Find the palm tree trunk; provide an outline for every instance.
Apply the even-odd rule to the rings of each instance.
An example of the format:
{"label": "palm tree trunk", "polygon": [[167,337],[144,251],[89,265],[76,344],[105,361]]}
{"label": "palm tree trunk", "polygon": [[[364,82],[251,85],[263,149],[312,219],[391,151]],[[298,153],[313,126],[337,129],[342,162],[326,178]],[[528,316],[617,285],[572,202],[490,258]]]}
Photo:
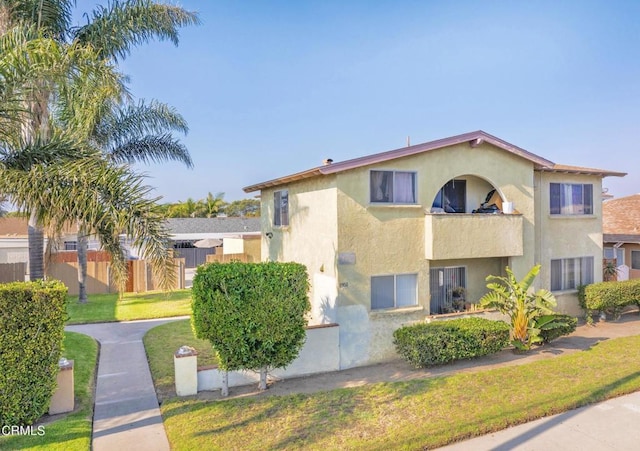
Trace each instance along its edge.
{"label": "palm tree trunk", "polygon": [[29,280],[44,279],[44,232],[38,223],[36,215],[32,212],[29,219],[28,226],[29,258]]}
{"label": "palm tree trunk", "polygon": [[77,242],[78,274],[78,281],[79,287],[78,302],[82,304],[87,303],[86,283],[87,277],[87,260],[88,240],[85,223],[78,223]]}

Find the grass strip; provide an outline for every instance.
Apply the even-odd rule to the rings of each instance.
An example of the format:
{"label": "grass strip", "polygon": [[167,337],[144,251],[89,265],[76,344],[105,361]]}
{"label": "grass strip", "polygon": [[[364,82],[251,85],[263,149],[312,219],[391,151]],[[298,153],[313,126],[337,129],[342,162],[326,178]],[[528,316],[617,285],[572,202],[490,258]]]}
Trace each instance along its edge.
{"label": "grass strip", "polygon": [[209,341],[196,339],[193,334],[189,319],[168,323],[154,328],[147,332],[143,339],[154,382],[159,399],[162,400],[175,395],[174,367],[173,354],[183,345],[191,346],[198,351],[198,365],[203,366],[217,364],[217,359]]}
{"label": "grass strip", "polygon": [[186,315],[191,315],[191,289],[168,292],[126,293],[119,299],[118,293],[94,295],[89,295],[87,304],[78,304],[76,296],[69,296],[67,300],[67,310],[69,317],[67,324],[79,324],[103,322],[161,318]]}
{"label": "grass strip", "polygon": [[34,426],[36,433],[38,424],[44,426],[44,435],[16,435],[0,437],[0,449],[9,450],[88,451],[91,447],[94,381],[98,350],[96,341],[85,335],[72,332],[65,332],[64,347],[63,355],[70,360],[74,360],[74,380],[75,410],[68,414],[63,414],[50,417],[46,415]]}
{"label": "grass strip", "polygon": [[382,383],[362,387],[307,394],[208,401],[189,398],[173,398],[164,402],[161,408],[168,437],[174,450],[199,449],[420,449],[437,447],[585,405],[640,390],[640,335],[605,341],[589,350],[521,365],[406,382]]}

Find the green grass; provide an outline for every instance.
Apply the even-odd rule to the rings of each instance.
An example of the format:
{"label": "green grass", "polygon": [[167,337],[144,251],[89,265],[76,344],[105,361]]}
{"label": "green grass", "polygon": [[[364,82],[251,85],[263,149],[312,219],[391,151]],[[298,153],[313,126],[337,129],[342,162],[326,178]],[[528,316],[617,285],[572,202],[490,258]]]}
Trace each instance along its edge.
{"label": "green grass", "polygon": [[[406,382],[380,383],[362,387],[307,394],[230,399],[223,401],[200,400],[193,398],[171,398],[161,405],[165,428],[173,450],[225,449],[430,449],[599,401],[640,390],[640,335],[602,342],[590,350],[521,365]],[[151,360],[157,358],[154,351],[149,354]]]}
{"label": "green grass", "polygon": [[68,296],[67,301],[67,311],[70,317],[66,324],[76,324],[158,318],[187,315],[191,315],[191,289],[169,292],[125,293],[122,299],[118,299],[118,293],[111,294],[89,295],[87,304],[78,304],[76,296]]}
{"label": "green grass", "polygon": [[161,400],[175,395],[174,366],[173,355],[181,346],[186,345],[193,347],[198,351],[198,366],[212,365],[217,362],[215,354],[209,341],[196,339],[193,334],[189,320],[180,320],[156,327],[147,332],[143,339],[156,389],[158,396]]}
{"label": "green grass", "polygon": [[93,403],[94,373],[96,368],[98,348],[96,341],[86,335],[70,332],[65,333],[63,355],[74,362],[74,375],[75,409],[72,413],[60,416],[54,422],[47,422],[48,416],[42,418],[44,429],[44,435],[22,436],[8,436],[0,437],[0,450],[47,450],[62,451],[89,450],[91,446]]}

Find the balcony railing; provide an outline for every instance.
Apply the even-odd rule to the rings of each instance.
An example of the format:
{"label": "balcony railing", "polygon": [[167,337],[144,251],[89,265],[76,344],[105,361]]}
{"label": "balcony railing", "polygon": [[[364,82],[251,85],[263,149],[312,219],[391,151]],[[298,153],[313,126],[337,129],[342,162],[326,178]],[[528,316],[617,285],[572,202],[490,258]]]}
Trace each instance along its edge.
{"label": "balcony railing", "polygon": [[435,260],[497,257],[518,256],[523,255],[523,216],[516,214],[426,214],[425,219],[425,259]]}

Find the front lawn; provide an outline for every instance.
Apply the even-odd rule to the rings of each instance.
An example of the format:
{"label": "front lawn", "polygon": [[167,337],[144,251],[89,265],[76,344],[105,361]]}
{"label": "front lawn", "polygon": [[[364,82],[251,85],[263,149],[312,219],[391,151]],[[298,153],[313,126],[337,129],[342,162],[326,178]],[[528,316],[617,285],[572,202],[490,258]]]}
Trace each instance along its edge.
{"label": "front lawn", "polygon": [[[640,390],[640,335],[605,341],[589,350],[521,365],[406,382],[380,383],[362,387],[306,394],[229,399],[222,401],[209,401],[192,398],[173,398],[165,401],[161,406],[166,431],[173,449],[417,449],[437,447],[592,403]],[[151,361],[159,357],[155,351],[148,354]]]}
{"label": "front lawn", "polygon": [[53,417],[44,416],[34,427],[40,424],[44,425],[44,435],[20,435],[0,437],[0,449],[13,450],[34,450],[85,451],[91,448],[93,406],[93,397],[94,377],[97,360],[98,347],[96,341],[85,335],[72,332],[65,332],[64,347],[63,355],[70,360],[74,360],[74,371],[75,409],[72,413],[57,415]]}
{"label": "front lawn", "polygon": [[76,324],[160,318],[187,315],[191,315],[191,289],[185,289],[168,292],[125,293],[122,300],[117,293],[109,294],[89,295],[87,304],[79,304],[76,296],[68,296],[67,301],[67,310],[69,317],[67,324]]}

